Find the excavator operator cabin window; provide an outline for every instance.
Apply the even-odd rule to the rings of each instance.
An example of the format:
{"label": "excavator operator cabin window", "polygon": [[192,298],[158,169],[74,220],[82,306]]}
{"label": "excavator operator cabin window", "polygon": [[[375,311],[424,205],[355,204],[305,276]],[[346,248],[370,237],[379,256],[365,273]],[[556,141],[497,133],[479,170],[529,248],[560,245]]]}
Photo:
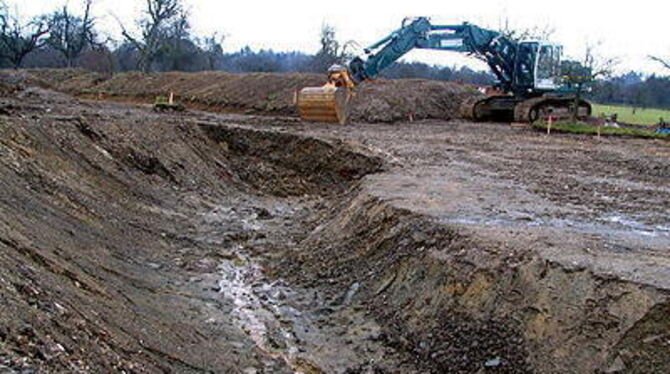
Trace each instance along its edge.
{"label": "excavator operator cabin window", "polygon": [[556,65],[554,55],[554,46],[541,46],[539,55],[537,78],[540,80],[552,79],[556,74],[555,69]]}

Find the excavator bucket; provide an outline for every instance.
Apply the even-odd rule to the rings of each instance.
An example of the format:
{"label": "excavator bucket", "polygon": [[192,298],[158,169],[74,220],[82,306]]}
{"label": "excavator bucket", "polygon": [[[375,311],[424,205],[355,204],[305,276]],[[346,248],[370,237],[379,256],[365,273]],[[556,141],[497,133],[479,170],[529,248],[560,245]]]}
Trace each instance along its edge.
{"label": "excavator bucket", "polygon": [[297,99],[297,106],[301,120],[315,122],[327,122],[347,124],[348,111],[349,91],[345,88],[341,88],[331,85],[327,85],[322,87],[310,87],[302,89],[298,94]]}

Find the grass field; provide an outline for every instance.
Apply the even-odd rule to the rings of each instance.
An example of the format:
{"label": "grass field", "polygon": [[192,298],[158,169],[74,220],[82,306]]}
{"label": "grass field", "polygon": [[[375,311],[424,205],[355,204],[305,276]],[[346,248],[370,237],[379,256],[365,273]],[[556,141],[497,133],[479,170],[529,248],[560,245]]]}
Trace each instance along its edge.
{"label": "grass field", "polygon": [[633,113],[634,107],[593,104],[593,115],[598,116],[602,113],[609,116],[615,113],[618,114],[618,119],[620,122],[634,124],[656,126],[658,123],[660,118],[663,118],[666,122],[670,122],[670,110],[654,109],[643,109],[635,108],[635,113]]}
{"label": "grass field", "polygon": [[[666,139],[670,140],[670,135],[666,134],[657,134],[654,129],[623,128],[607,127],[601,127],[601,135],[606,136],[623,136],[653,139]],[[552,125],[552,131],[567,133],[596,135],[598,131],[597,127],[591,125],[581,124],[559,123]],[[545,132],[547,128],[547,124],[541,123],[536,123],[532,126]]]}

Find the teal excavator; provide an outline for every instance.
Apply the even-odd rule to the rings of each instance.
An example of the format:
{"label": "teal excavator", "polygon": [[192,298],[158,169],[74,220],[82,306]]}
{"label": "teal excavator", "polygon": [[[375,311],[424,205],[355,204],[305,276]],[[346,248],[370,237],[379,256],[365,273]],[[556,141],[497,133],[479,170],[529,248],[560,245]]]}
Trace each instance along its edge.
{"label": "teal excavator", "polygon": [[297,96],[297,104],[301,120],[346,123],[351,92],[361,83],[377,78],[382,71],[413,49],[424,49],[459,52],[469,54],[486,62],[497,79],[492,95],[474,98],[461,104],[461,114],[464,118],[479,121],[500,121],[533,122],[551,117],[558,119],[569,117],[576,107],[578,118],[591,115],[591,105],[585,100],[575,100],[574,92],[568,87],[562,86],[561,67],[562,46],[538,41],[515,41],[499,32],[485,29],[468,23],[457,25],[433,25],[427,17],[404,19],[401,28],[364,50],[365,54],[354,58],[346,66],[334,65],[328,70],[328,82],[323,87],[310,87],[302,89]]}

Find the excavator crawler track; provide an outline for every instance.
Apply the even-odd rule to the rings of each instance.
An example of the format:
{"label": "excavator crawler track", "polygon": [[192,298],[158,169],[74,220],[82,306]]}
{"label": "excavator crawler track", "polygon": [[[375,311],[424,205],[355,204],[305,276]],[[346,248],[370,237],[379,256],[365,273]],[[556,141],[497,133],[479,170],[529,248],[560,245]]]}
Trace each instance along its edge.
{"label": "excavator crawler track", "polygon": [[461,104],[460,111],[462,118],[474,121],[479,121],[508,122],[513,120],[514,108],[518,104],[518,100],[512,96],[504,95],[497,95],[495,96],[482,97],[480,96],[471,98],[465,101]]}
{"label": "excavator crawler track", "polygon": [[[572,111],[571,109],[574,104],[574,98],[566,97],[547,97],[543,96],[522,101],[515,107],[514,114],[514,119],[516,122],[533,123],[539,121],[548,121],[550,117],[555,121],[566,120],[572,118]],[[589,117],[593,111],[590,103],[580,99],[577,119],[583,119]]]}
{"label": "excavator crawler track", "polygon": [[[572,113],[571,109],[574,104],[574,98],[566,97],[550,97],[544,96],[523,100],[507,95],[496,95],[498,96],[480,97],[472,98],[463,102],[460,109],[462,118],[475,121],[512,122],[531,123],[539,121],[546,121],[551,117],[556,121],[571,119]],[[591,115],[592,110],[591,104],[581,99],[579,103],[578,119],[584,119]]]}

